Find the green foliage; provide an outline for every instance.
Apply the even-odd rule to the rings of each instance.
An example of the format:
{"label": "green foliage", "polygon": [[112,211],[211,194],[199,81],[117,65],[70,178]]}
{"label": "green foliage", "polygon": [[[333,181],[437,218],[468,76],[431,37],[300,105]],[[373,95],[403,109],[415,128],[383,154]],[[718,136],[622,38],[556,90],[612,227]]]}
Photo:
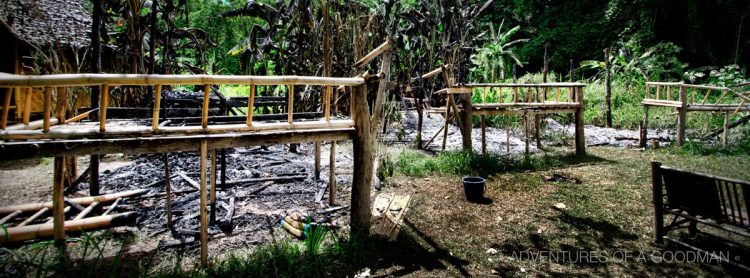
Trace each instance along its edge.
{"label": "green foliage", "polygon": [[[474,67],[470,68],[470,72],[475,81],[482,82],[495,82],[505,80],[505,74],[513,62],[523,68],[523,65],[518,56],[513,50],[513,46],[519,43],[528,41],[528,39],[521,39],[511,40],[511,36],[515,34],[520,30],[520,26],[516,26],[506,31],[503,31],[504,21],[502,21],[496,32],[493,23],[488,23],[490,38],[481,47],[476,50],[476,53],[471,55],[470,59]],[[508,63],[509,58],[512,63]]]}
{"label": "green foliage", "polygon": [[[700,68],[689,70],[685,74],[686,79],[692,83],[699,84],[708,84],[727,87],[747,82],[750,80],[747,76],[747,70],[738,65],[734,64],[725,66],[719,69],[711,68]],[[709,74],[706,74],[707,70]]]}
{"label": "green foliage", "polygon": [[[681,49],[672,43],[666,42],[659,43],[650,47],[642,48],[639,41],[631,40],[623,46],[621,50],[610,56],[610,71],[613,81],[629,86],[639,86],[644,85],[646,81],[680,81],[685,65],[677,57]],[[592,82],[600,83],[604,81],[606,72],[605,63],[599,60],[587,60],[581,62],[581,66],[577,69],[583,71],[588,71],[593,70],[597,72],[591,77]]]}
{"label": "green foliage", "polygon": [[311,218],[308,216],[306,223],[305,239],[306,255],[311,258],[315,258],[318,254],[323,242],[328,234],[330,234],[330,230],[323,226],[313,225]]}
{"label": "green foliage", "polygon": [[376,172],[376,175],[380,181],[385,181],[389,178],[393,176],[394,170],[396,165],[389,155],[385,155],[380,158],[378,165],[378,168]]}

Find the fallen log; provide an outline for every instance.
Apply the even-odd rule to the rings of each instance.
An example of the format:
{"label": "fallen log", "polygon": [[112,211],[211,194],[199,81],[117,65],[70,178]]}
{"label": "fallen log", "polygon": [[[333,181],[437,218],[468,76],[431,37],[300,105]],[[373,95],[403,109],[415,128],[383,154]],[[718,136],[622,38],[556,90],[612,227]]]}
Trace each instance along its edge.
{"label": "fallen log", "polygon": [[194,180],[188,176],[183,172],[178,172],[177,175],[184,179],[188,184],[198,190],[200,190],[200,184],[199,184]]}
{"label": "fallen log", "polygon": [[[98,229],[131,224],[136,220],[137,216],[136,212],[128,212],[119,214],[92,217],[78,220],[66,221],[64,227],[64,231],[71,232],[88,231]],[[40,224],[18,227],[12,227],[5,230],[0,229],[0,243],[13,242],[29,240],[52,236],[54,231],[53,223]]]}
{"label": "fallen log", "polygon": [[[750,115],[747,115],[729,124],[728,129],[731,129],[746,123],[750,120]],[[711,133],[705,136],[703,139],[706,140],[713,138],[724,132],[724,128],[722,127],[717,129],[716,129]]]}
{"label": "fallen log", "polygon": [[[67,199],[71,202],[82,206],[89,205],[94,202],[104,203],[113,201],[119,198],[122,198],[140,195],[146,193],[147,189],[140,189],[138,190],[134,190],[103,195]],[[4,214],[8,214],[18,210],[25,212],[37,211],[45,207],[52,209],[52,202],[26,204],[10,206],[0,208],[0,215]]]}

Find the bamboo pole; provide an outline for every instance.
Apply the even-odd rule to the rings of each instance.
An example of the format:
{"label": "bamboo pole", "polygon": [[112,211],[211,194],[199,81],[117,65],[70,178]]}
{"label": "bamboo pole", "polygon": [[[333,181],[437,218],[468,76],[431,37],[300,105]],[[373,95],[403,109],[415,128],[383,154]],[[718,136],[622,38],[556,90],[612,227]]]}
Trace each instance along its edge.
{"label": "bamboo pole", "polygon": [[316,141],[314,144],[315,152],[315,171],[314,175],[316,180],[320,180],[321,166],[321,146],[320,141]]}
{"label": "bamboo pole", "polygon": [[65,237],[65,226],[64,203],[64,184],[66,168],[65,164],[66,160],[65,157],[59,156],[54,158],[54,168],[53,191],[53,202],[52,206],[54,222],[53,223],[53,232],[55,240],[55,244],[58,246],[64,245]]}
{"label": "bamboo pole", "polygon": [[208,125],[208,112],[209,108],[210,92],[210,85],[205,83],[204,88],[204,94],[202,110],[202,125],[201,125],[203,129],[207,129]]}
{"label": "bamboo pole", "polygon": [[208,265],[208,245],[207,247],[208,238],[207,203],[206,193],[207,179],[206,175],[207,159],[207,151],[208,141],[204,138],[200,143],[200,188],[199,192],[200,196],[200,220],[201,224],[200,235],[200,246],[201,244],[200,252],[201,262],[202,266],[207,267]]}
{"label": "bamboo pole", "polygon": [[294,108],[293,110],[294,94],[294,85],[289,85],[288,90],[288,105],[287,109],[288,115],[288,123],[292,125],[293,120],[293,116]]}
{"label": "bamboo pole", "polygon": [[32,87],[28,87],[25,94],[24,102],[23,123],[25,125],[29,125],[31,108],[32,99],[33,95],[32,96],[33,89]]}
{"label": "bamboo pole", "polygon": [[252,122],[254,109],[254,102],[256,91],[256,86],[254,85],[250,85],[250,90],[248,98],[248,102],[247,121],[247,126],[250,127],[252,126]]}
{"label": "bamboo pole", "polygon": [[159,126],[159,120],[162,90],[162,85],[156,85],[155,87],[154,98],[154,103],[152,119],[152,130],[154,133],[158,132]]}
{"label": "bamboo pole", "polygon": [[577,155],[581,156],[586,154],[585,147],[584,120],[584,91],[583,87],[579,87],[575,89],[576,104],[577,103],[581,105],[576,109],[575,118],[575,131],[576,153]]}
{"label": "bamboo pole", "polygon": [[57,236],[58,233],[64,235],[66,231],[77,232],[119,225],[133,221],[137,216],[137,212],[128,212],[119,214],[92,217],[74,221],[65,221],[63,226],[58,227],[55,223],[31,225],[20,227],[12,227],[5,230],[0,229],[0,243],[22,241],[36,239],[53,235]]}
{"label": "bamboo pole", "polygon": [[[54,223],[54,217],[50,217],[45,223],[46,224]],[[64,211],[63,213],[65,214],[69,212],[71,208],[71,206],[65,206]]]}
{"label": "bamboo pole", "polygon": [[649,106],[645,105],[644,106],[644,115],[643,120],[641,124],[641,129],[640,136],[639,145],[641,148],[645,148],[647,144],[648,127],[649,111]]}
{"label": "bamboo pole", "polygon": [[336,181],[335,167],[336,161],[336,141],[331,141],[330,153],[329,160],[329,198],[328,202],[330,206],[334,206],[336,203],[336,194],[337,196]]}
{"label": "bamboo pole", "polygon": [[510,153],[510,130],[511,120],[510,115],[507,115],[506,118],[506,152],[509,153]]}
{"label": "bamboo pole", "polygon": [[529,123],[527,114],[524,113],[523,117],[524,129],[524,135],[525,149],[525,153],[527,156],[530,152],[529,141]]}
{"label": "bamboo pole", "polygon": [[441,150],[445,150],[447,142],[447,138],[449,125],[450,115],[451,117],[450,109],[451,111],[450,100],[452,99],[451,94],[446,94],[446,103],[445,122],[443,132],[443,140]]}
{"label": "bamboo pole", "polygon": [[210,222],[212,223],[216,221],[216,200],[217,170],[217,154],[216,149],[211,149],[211,160],[210,165],[211,163],[210,184],[210,198],[209,200],[211,208],[210,213]]}
{"label": "bamboo pole", "polygon": [[8,113],[9,115],[11,97],[15,88],[7,88],[6,92],[5,92],[3,104],[2,113],[0,120],[0,129],[5,130],[7,125]]}
{"label": "bamboo pole", "polygon": [[50,128],[50,122],[52,106],[52,88],[50,87],[45,87],[44,92],[44,100],[43,121],[43,132],[48,132]]}
{"label": "bamboo pole", "polygon": [[485,124],[486,126],[485,119],[485,115],[482,115],[481,118],[481,131],[482,149],[482,154],[485,155],[486,153],[486,137]]}
{"label": "bamboo pole", "polygon": [[13,212],[0,219],[0,225],[3,225],[16,217],[22,213],[22,211],[18,210],[17,210]]}
{"label": "bamboo pole", "polygon": [[289,76],[258,76],[236,75],[164,75],[142,74],[62,74],[40,75],[25,75],[5,74],[0,77],[0,87],[33,87],[56,86],[94,86],[105,85],[132,86],[152,86],[160,84],[179,85],[208,84],[237,85],[270,85],[291,84],[317,86],[337,86],[341,85],[348,86],[357,86],[365,83],[364,78],[360,77],[349,77],[345,78],[337,77]]}
{"label": "bamboo pole", "polygon": [[677,135],[677,139],[676,146],[682,146],[684,139],[685,135],[686,117],[687,109],[686,111],[687,103],[687,86],[682,86],[679,93],[679,99],[681,106],[678,110]]}
{"label": "bamboo pole", "polygon": [[[127,191],[104,195],[83,197],[70,199],[68,201],[81,205],[88,205],[96,201],[96,202],[103,203],[113,201],[119,198],[130,197],[140,195],[146,193],[148,189],[135,190]],[[45,202],[41,203],[37,203],[8,206],[0,208],[0,215],[11,213],[18,210],[25,212],[38,211],[44,207],[53,208],[55,202]]]}
{"label": "bamboo pole", "polygon": [[68,88],[64,87],[54,87],[55,95],[57,99],[56,116],[60,125],[66,124],[67,120],[66,119],[67,106],[68,94]]}
{"label": "bamboo pole", "polygon": [[78,220],[82,219],[92,212],[95,207],[100,204],[97,202],[93,202],[95,203],[92,203],[77,215],[73,220]]}
{"label": "bamboo pole", "polygon": [[165,153],[163,156],[164,180],[166,199],[167,224],[168,228],[173,227],[172,214],[172,207],[171,180],[168,158],[169,153]]}
{"label": "bamboo pole", "polygon": [[365,65],[384,52],[390,50],[392,46],[392,42],[390,38],[388,40],[373,50],[355,63],[354,66],[355,68],[359,68]]}
{"label": "bamboo pole", "polygon": [[101,132],[105,132],[106,120],[106,115],[108,103],[109,93],[109,87],[107,84],[103,85],[102,86],[101,94],[100,101],[101,101],[99,109],[99,119],[100,123],[99,130]]}
{"label": "bamboo pole", "polygon": [[49,211],[49,208],[45,207],[32,215],[17,225],[15,226],[18,227],[22,227],[27,225],[31,223]]}
{"label": "bamboo pole", "polygon": [[325,119],[326,121],[330,121],[331,101],[331,93],[332,87],[330,86],[326,86],[325,89]]}
{"label": "bamboo pole", "polygon": [[351,232],[354,234],[369,235],[371,218],[370,200],[371,186],[373,171],[374,141],[370,132],[370,119],[366,85],[360,85],[355,92],[351,94],[354,100],[354,105],[352,109],[357,116],[355,118],[355,129],[353,139],[353,173],[351,195]]}
{"label": "bamboo pole", "polygon": [[727,147],[728,143],[728,136],[730,121],[730,114],[727,112],[725,112],[724,115],[723,131],[722,138],[722,143],[723,147]]}

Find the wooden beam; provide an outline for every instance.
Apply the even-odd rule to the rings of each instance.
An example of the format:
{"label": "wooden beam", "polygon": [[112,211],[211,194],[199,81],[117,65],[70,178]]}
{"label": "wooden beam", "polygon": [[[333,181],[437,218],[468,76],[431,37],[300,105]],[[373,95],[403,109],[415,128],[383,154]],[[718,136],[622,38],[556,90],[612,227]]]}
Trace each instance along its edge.
{"label": "wooden beam", "polygon": [[355,115],[355,135],[353,139],[353,171],[351,209],[351,231],[358,234],[369,235],[370,223],[370,197],[373,168],[374,143],[371,137],[369,107],[367,103],[367,88],[365,84],[357,87],[357,92],[352,94],[354,106],[352,108]]}

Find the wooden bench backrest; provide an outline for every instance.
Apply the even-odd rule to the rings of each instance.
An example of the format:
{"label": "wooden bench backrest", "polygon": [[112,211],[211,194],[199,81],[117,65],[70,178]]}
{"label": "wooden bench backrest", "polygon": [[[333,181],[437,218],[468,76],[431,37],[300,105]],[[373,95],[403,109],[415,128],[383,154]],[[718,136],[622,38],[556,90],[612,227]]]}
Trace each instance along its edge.
{"label": "wooden bench backrest", "polygon": [[750,200],[750,183],[743,181],[703,174],[695,173],[673,168],[661,166],[658,171],[663,181],[663,185],[666,190],[667,201],[665,204],[667,208],[679,209],[698,216],[738,226],[750,227],[750,222],[748,218],[748,200]]}

